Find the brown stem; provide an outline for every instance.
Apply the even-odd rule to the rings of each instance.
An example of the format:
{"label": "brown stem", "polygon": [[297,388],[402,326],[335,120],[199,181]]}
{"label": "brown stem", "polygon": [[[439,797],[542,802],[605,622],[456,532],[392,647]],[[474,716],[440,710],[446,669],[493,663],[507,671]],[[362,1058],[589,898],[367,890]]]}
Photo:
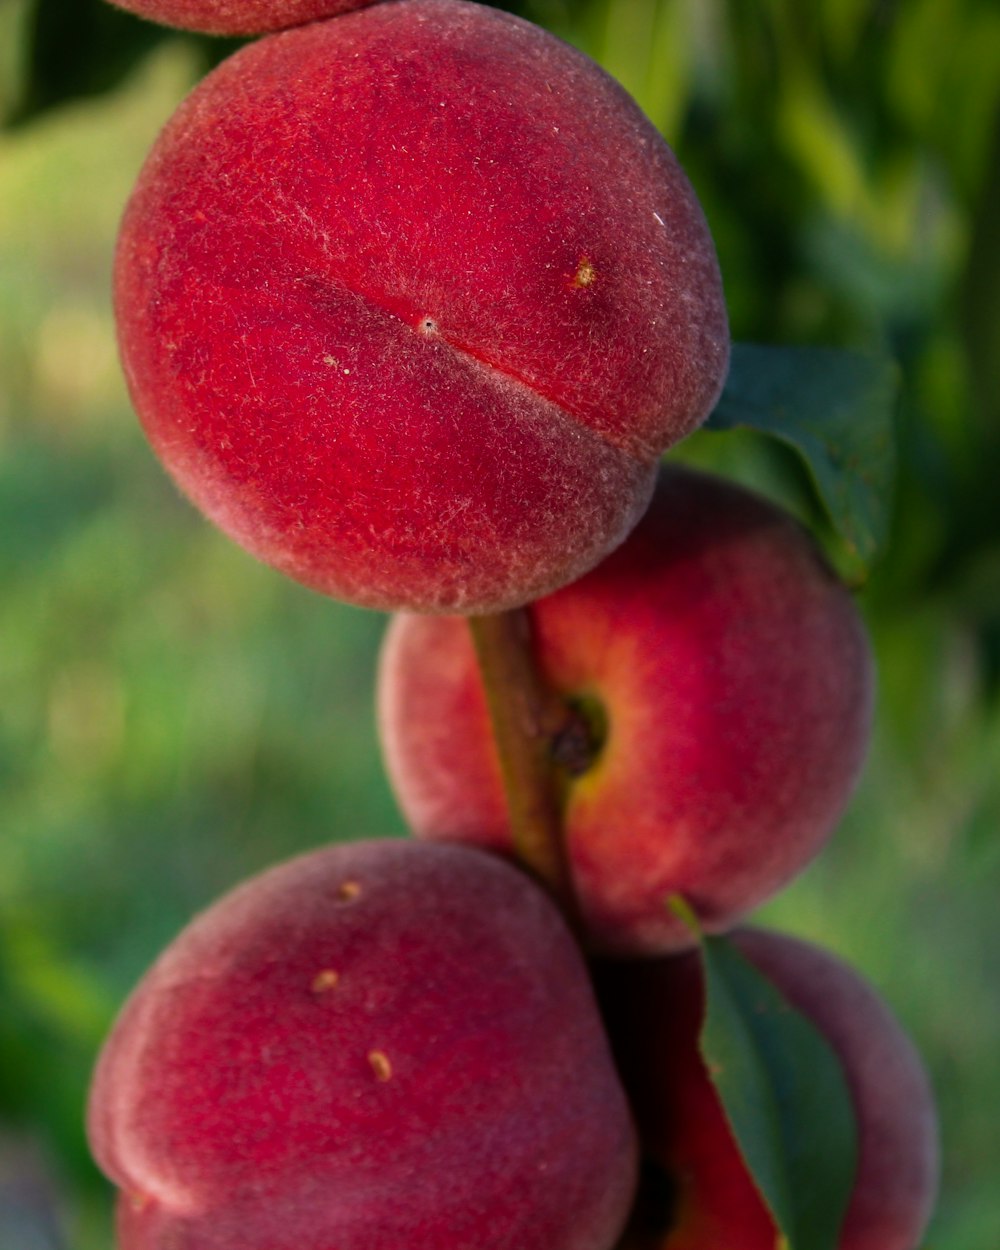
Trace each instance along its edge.
{"label": "brown stem", "polygon": [[515,851],[518,860],[547,888],[561,906],[571,925],[579,932],[579,909],[573,887],[563,835],[559,770],[553,750],[572,730],[575,718],[573,710],[541,680],[533,653],[529,615],[523,608],[498,614],[469,618],[469,625],[478,659],[505,787]]}

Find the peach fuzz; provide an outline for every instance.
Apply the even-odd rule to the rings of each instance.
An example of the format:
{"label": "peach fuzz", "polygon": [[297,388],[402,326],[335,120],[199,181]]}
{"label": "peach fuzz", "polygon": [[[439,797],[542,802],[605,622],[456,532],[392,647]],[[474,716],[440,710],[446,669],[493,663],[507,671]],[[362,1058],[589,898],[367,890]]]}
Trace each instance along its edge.
{"label": "peach fuzz", "polygon": [[582,959],[556,909],[522,874],[475,850],[391,840],[334,846],[271,869],[224,897],[187,928],[153,967],[126,1005],[100,1058],[91,1094],[89,1128],[94,1155],[120,1189],[120,1250],[440,1250],[443,1246],[498,1250],[607,1250],[625,1222],[636,1182],[634,1132]]}
{"label": "peach fuzz", "polygon": [[260,558],[315,589],[365,606],[465,613],[495,611],[528,601],[580,575],[621,542],[649,502],[658,453],[699,424],[717,399],[728,362],[728,332],[716,258],[700,208],[674,156],[625,92],[586,57],[524,20],[461,0],[400,0],[267,37],[235,54],[202,83],[169,122],[145,165],[125,215],[117,253],[115,288],[120,345],[130,392],[151,442],[182,490],[226,532]]}
{"label": "peach fuzz", "polygon": [[[597,982],[619,1068],[637,1116],[646,1179],[620,1250],[776,1250],[776,1228],[743,1161],[697,1045],[704,1009],[702,975],[697,955],[686,954],[653,961],[597,965]],[[809,943],[765,930],[745,929],[733,934],[741,953],[767,977],[793,1008],[803,1014],[827,1040],[842,1065],[856,1118],[859,1150],[855,1183],[837,1245],[839,1250],[915,1250],[930,1216],[938,1178],[937,1128],[933,1097],[917,1052],[875,989],[837,957]]]}
{"label": "peach fuzz", "polygon": [[326,18],[362,7],[374,0],[110,0],[114,5],[145,19],[165,25],[215,35],[245,36],[271,32]]}
{"label": "peach fuzz", "polygon": [[[669,895],[684,895],[708,931],[721,931],[790,880],[819,850],[848,800],[868,743],[873,675],[865,632],[850,595],[829,569],[807,532],[774,505],[722,479],[675,467],[663,470],[650,510],[626,543],[587,577],[528,607],[535,657],[544,681],[597,730],[592,756],[560,774],[567,856],[591,942],[605,952],[652,954],[692,944],[690,932],[667,908]],[[381,736],[389,776],[407,821],[420,837],[471,843],[514,856],[500,772],[470,637],[463,619],[403,616],[394,619],[384,641],[378,691]]]}

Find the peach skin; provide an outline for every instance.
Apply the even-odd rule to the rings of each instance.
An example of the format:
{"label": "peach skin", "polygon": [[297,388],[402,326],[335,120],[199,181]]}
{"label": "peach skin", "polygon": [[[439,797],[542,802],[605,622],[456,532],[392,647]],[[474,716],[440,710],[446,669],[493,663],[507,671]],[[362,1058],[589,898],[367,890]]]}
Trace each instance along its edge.
{"label": "peach skin", "polygon": [[167,124],[141,174],[123,221],[116,259],[116,310],[123,364],[134,403],[155,450],[184,492],[228,534],[262,559],[316,590],[371,607],[473,613],[520,605],[580,575],[621,542],[647,505],[660,452],[702,422],[719,394],[728,362],[728,332],[716,257],[701,210],[674,156],[625,92],[586,57],[524,20],[461,0],[402,0],[266,37],[230,58],[201,84]]}
{"label": "peach skin", "polygon": [[275,31],[330,17],[362,7],[374,0],[110,0],[114,5],[145,19],[168,26],[216,35],[245,36]]}
{"label": "peach skin", "polygon": [[[528,607],[535,655],[542,677],[588,727],[590,751],[564,769],[554,762],[563,794],[563,833],[572,876],[592,945],[606,952],[652,954],[691,945],[691,934],[666,906],[670,894],[683,894],[707,931],[722,931],[790,880],[820,849],[848,800],[867,747],[873,674],[866,635],[852,600],[803,528],[772,504],[722,479],[675,467],[662,470],[651,509],[626,543],[588,576]],[[378,694],[381,735],[388,772],[406,819],[419,837],[473,843],[513,857],[514,849],[486,705],[466,624],[462,619],[401,616],[391,623],[382,653]]]}
{"label": "peach skin", "polygon": [[126,1250],[433,1250],[473,1246],[480,1250],[607,1250],[622,1229],[634,1194],[636,1148],[631,1118],[610,1055],[585,965],[559,914],[540,890],[499,860],[470,849],[388,840],[339,845],[300,857],[244,883],[195,920],[155,964],[123,1009],[99,1061],[90,1099],[89,1128],[94,1155],[119,1188],[119,1246]]}

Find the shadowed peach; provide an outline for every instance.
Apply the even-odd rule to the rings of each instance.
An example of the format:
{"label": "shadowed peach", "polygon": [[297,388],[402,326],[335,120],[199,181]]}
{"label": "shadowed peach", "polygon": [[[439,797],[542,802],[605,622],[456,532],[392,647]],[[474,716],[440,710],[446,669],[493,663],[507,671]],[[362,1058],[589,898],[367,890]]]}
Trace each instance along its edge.
{"label": "shadowed peach", "polygon": [[98,1062],[88,1124],[95,1156],[119,1187],[120,1250],[428,1250],[471,1245],[480,1250],[607,1250],[625,1221],[634,1190],[635,1138],[582,959],[558,913],[539,889],[498,860],[469,849],[387,841],[342,845],[313,853],[266,872],[223,898],[188,927],[151,970],[126,1005]]}

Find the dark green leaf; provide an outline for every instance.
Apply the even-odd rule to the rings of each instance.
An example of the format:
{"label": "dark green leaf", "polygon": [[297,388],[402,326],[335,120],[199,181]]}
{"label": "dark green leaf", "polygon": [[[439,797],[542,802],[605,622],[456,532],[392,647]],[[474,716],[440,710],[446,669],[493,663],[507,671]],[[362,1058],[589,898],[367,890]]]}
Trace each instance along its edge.
{"label": "dark green leaf", "polygon": [[22,99],[10,122],[16,124],[30,120],[56,106],[78,98],[98,95],[119,85],[137,63],[171,32],[114,8],[104,0],[80,0],[69,5],[63,0],[36,0],[28,21],[25,82]]}
{"label": "dark green leaf", "polygon": [[738,1143],[757,1184],[791,1250],[835,1250],[855,1175],[857,1154],[856,1127],[848,1088],[838,1059],[819,1032],[724,938],[703,939],[702,954],[706,978],[706,1016],[701,1037],[702,1051]]}
{"label": "dark green leaf", "polygon": [[868,566],[886,541],[895,464],[893,418],[897,386],[897,368],[891,360],[851,352],[816,348],[777,348],[736,343],[726,388],[706,427],[712,431],[747,426],[784,441],[803,457],[822,501],[835,527],[864,566]]}
{"label": "dark green leaf", "polygon": [[98,96],[117,88],[147,55],[166,39],[182,39],[197,47],[202,65],[208,69],[243,42],[178,32],[138,18],[102,0],[35,0],[27,22],[24,84],[20,99],[6,123],[12,126],[30,121],[52,109],[82,98]]}

